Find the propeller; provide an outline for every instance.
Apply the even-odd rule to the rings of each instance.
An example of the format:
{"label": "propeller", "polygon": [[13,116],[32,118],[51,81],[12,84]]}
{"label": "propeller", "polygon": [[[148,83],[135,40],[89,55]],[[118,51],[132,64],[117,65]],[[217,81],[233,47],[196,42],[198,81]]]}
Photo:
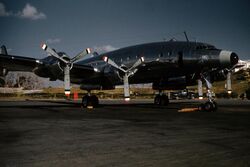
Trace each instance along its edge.
{"label": "propeller", "polygon": [[228,94],[231,94],[232,93],[232,89],[231,80],[232,71],[228,71],[227,75],[226,86],[226,87]]}
{"label": "propeller", "polygon": [[141,65],[144,61],[144,57],[139,57],[141,58],[137,60],[130,68],[126,70],[122,68],[122,67],[118,65],[112,60],[105,56],[104,55],[103,60],[115,68],[125,73],[124,74],[124,75],[122,79],[123,79],[124,91],[124,97],[125,101],[129,101],[130,99],[129,82],[129,77],[135,74],[137,71],[138,70],[137,67]]}
{"label": "propeller", "polygon": [[83,51],[79,53],[74,57],[70,59],[66,54],[66,59],[63,57],[58,55],[58,53],[49,47],[45,44],[42,44],[41,48],[52,56],[56,58],[62,62],[63,64],[63,68],[59,66],[64,72],[64,81],[65,95],[69,95],[70,93],[70,71],[72,68],[74,63],[82,58],[86,55],[90,53],[90,48],[88,48]]}
{"label": "propeller", "polygon": [[232,67],[233,68],[227,69],[227,73],[226,78],[227,78],[225,86],[229,95],[230,94],[232,93],[232,82],[231,77],[234,69],[242,67],[242,65],[236,64]]}
{"label": "propeller", "polygon": [[199,99],[203,99],[203,94],[202,81],[201,79],[198,79],[198,93]]}

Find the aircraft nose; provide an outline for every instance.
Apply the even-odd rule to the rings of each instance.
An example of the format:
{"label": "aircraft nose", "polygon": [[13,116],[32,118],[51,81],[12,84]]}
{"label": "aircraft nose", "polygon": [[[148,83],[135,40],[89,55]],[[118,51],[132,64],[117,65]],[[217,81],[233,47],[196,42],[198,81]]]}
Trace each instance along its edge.
{"label": "aircraft nose", "polygon": [[221,65],[226,67],[231,66],[233,66],[238,63],[239,58],[237,54],[233,52],[224,50],[222,50],[219,55],[220,63]]}
{"label": "aircraft nose", "polygon": [[230,56],[231,65],[233,66],[238,63],[239,58],[237,54],[233,52],[232,52]]}

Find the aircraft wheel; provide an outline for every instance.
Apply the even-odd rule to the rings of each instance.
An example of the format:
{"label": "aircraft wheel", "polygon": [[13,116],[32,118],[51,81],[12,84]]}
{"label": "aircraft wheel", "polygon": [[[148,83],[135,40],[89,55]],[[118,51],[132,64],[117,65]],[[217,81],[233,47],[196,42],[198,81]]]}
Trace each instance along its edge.
{"label": "aircraft wheel", "polygon": [[159,105],[164,105],[164,106],[169,104],[169,101],[168,96],[164,95],[157,95],[154,100],[154,104]]}
{"label": "aircraft wheel", "polygon": [[92,96],[85,95],[82,99],[82,106],[85,107],[91,106],[95,107],[98,106],[99,102],[98,97],[94,95]]}
{"label": "aircraft wheel", "polygon": [[89,106],[90,104],[90,96],[86,95],[84,97],[83,95],[82,102],[82,106],[85,107]]}
{"label": "aircraft wheel", "polygon": [[218,107],[217,103],[214,101],[213,102],[213,111],[217,111]]}
{"label": "aircraft wheel", "polygon": [[164,95],[162,95],[161,98],[161,105],[167,106],[169,103],[169,101],[168,96]]}
{"label": "aircraft wheel", "polygon": [[95,107],[99,105],[99,100],[97,96],[96,95],[92,95],[94,96],[91,96],[91,100],[93,107]]}
{"label": "aircraft wheel", "polygon": [[154,99],[154,104],[159,105],[160,105],[161,101],[160,95],[156,95],[156,97]]}
{"label": "aircraft wheel", "polygon": [[207,102],[201,106],[201,109],[204,111],[211,112],[215,112],[217,109],[217,103],[213,101],[209,101]]}

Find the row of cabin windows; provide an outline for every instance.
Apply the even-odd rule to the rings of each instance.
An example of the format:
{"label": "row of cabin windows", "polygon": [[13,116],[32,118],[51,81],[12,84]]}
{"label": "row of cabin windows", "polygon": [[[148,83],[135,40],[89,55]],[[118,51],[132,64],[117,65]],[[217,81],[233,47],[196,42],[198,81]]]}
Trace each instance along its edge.
{"label": "row of cabin windows", "polygon": [[[104,62],[97,62],[93,63],[90,63],[91,66],[96,66],[101,64]],[[112,59],[116,62],[121,62],[122,63],[123,62],[123,58],[119,58],[119,60],[116,58]],[[160,58],[164,56],[165,55],[161,52],[158,57]],[[167,56],[171,56],[172,54],[172,52],[167,52]],[[131,58],[131,56],[128,56],[126,59],[128,62]],[[139,57],[137,54],[135,58],[137,60]]]}
{"label": "row of cabin windows", "polygon": [[196,50],[208,50],[215,49],[215,47],[210,45],[198,45],[197,47],[196,45]]}
{"label": "row of cabin windows", "polygon": [[[165,55],[161,52],[158,57],[160,58],[164,56]],[[171,56],[172,54],[172,52],[167,52],[167,56]]]}

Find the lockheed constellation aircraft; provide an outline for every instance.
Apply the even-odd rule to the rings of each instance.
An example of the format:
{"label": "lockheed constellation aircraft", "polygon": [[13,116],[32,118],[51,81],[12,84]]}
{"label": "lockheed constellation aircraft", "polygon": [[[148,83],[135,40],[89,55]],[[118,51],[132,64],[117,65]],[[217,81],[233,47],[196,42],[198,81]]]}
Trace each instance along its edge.
{"label": "lockheed constellation aircraft", "polygon": [[95,52],[92,57],[83,59],[82,58],[91,52],[89,47],[72,58],[63,52],[57,52],[44,43],[41,47],[50,55],[42,59],[37,59],[12,55],[8,55],[5,46],[2,45],[0,57],[0,76],[5,76],[10,71],[27,71],[32,72],[39,76],[49,78],[52,82],[58,79],[64,81],[65,90],[65,94],[70,94],[70,83],[79,84],[81,89],[89,91],[82,99],[82,105],[86,107],[90,105],[95,106],[99,103],[97,96],[91,94],[91,90],[105,90],[114,89],[116,85],[124,85],[124,96],[125,100],[129,100],[130,95],[129,84],[151,83],[154,90],[159,90],[159,94],[154,98],[154,103],[158,105],[167,105],[169,102],[168,96],[163,93],[163,90],[172,89],[183,89],[190,85],[194,85],[198,83],[198,93],[200,97],[203,96],[202,87],[202,81],[206,84],[208,100],[203,106],[204,110],[210,111],[214,111],[218,108],[213,98],[211,90],[213,81],[220,80],[227,80],[227,88],[230,93],[231,89],[231,81],[230,79],[232,71],[237,65],[239,58],[235,52],[218,49],[214,46],[209,44],[197,42],[191,42],[186,37],[187,41],[176,41],[172,40],[168,41],[142,44],[123,48],[113,51],[107,53],[99,54]]}

